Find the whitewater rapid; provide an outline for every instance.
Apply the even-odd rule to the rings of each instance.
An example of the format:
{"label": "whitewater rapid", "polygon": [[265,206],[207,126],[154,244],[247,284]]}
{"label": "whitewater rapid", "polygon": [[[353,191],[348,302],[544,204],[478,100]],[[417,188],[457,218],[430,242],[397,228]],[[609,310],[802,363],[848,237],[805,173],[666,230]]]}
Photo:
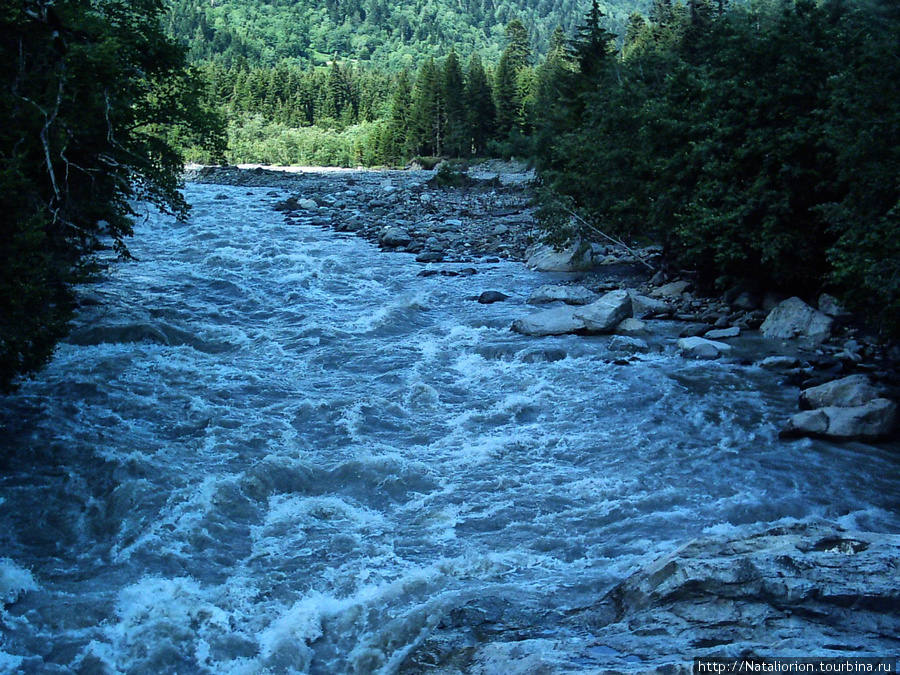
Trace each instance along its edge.
{"label": "whitewater rapid", "polygon": [[[640,566],[692,538],[773,523],[823,519],[874,532],[900,533],[897,448],[777,439],[777,430],[798,395],[770,372],[735,362],[687,362],[668,344],[623,366],[602,337],[528,338],[509,331],[512,320],[531,311],[523,299],[547,278],[511,262],[477,264],[475,275],[421,277],[412,256],[384,253],[361,239],[285,218],[271,208],[280,197],[266,189],[189,185],[186,196],[196,207],[186,224],[151,213],[139,222],[131,247],[138,261],[111,266],[106,279],[90,288],[73,336],[45,372],[3,401],[0,473],[0,673],[397,673],[436,627],[452,623],[473,599],[489,599],[508,622],[535,635],[557,635],[560,615],[590,605]],[[621,669],[665,655],[603,653]],[[510,301],[484,306],[470,300],[488,289],[509,294]]]}

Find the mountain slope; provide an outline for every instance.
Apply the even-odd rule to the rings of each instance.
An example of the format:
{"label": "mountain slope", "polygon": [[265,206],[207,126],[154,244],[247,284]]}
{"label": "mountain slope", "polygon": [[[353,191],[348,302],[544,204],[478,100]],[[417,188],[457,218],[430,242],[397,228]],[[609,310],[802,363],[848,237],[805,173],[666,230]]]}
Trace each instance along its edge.
{"label": "mountain slope", "polygon": [[[321,63],[334,57],[370,62],[383,68],[396,69],[416,65],[427,56],[443,56],[452,46],[463,55],[477,49],[488,63],[496,63],[503,48],[504,27],[512,19],[519,18],[528,27],[535,53],[545,52],[552,32],[560,25],[570,36],[589,8],[589,0],[411,0],[401,3],[384,0],[221,0],[173,0],[168,25],[170,33],[191,47],[191,57],[197,61],[213,60],[229,64],[242,59],[253,65],[273,65],[285,59],[311,63]],[[629,13],[646,8],[647,0],[608,0],[600,3],[612,30],[622,36]]]}

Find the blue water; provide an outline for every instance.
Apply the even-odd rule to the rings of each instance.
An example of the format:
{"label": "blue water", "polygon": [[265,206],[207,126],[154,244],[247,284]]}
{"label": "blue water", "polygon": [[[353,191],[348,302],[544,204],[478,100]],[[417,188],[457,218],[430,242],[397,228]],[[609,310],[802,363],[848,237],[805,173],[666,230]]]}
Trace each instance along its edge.
{"label": "blue water", "polygon": [[[900,533],[900,462],[894,448],[777,440],[777,428],[796,407],[796,393],[768,371],[728,362],[690,362],[678,357],[671,340],[657,338],[660,350],[618,366],[605,337],[528,338],[509,331],[512,320],[533,310],[523,300],[546,279],[514,262],[479,264],[476,276],[422,278],[412,256],[379,252],[372,244],[275,213],[269,190],[191,185],[187,197],[197,206],[187,224],[152,214],[139,224],[132,248],[139,261],[111,267],[107,279],[85,291],[104,302],[84,308],[74,335],[46,371],[4,402],[0,491],[0,673],[395,673],[433,631],[473,599],[491,598],[514,611],[536,633],[553,635],[561,612],[591,605],[631,571],[691,538],[783,521],[826,519],[867,531]],[[470,300],[486,289],[508,293],[511,301],[484,306]],[[635,658],[622,653],[622,669]]]}

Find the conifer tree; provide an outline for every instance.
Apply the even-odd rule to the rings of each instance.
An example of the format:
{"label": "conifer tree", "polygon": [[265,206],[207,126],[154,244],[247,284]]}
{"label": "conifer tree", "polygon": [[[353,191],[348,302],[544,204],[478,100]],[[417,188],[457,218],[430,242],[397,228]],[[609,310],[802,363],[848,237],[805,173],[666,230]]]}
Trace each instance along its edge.
{"label": "conifer tree", "polygon": [[465,97],[472,151],[477,155],[484,155],[487,151],[487,141],[495,131],[496,111],[491,88],[480,57],[477,52],[473,52],[468,63],[465,87]]}
{"label": "conifer tree", "polygon": [[443,65],[441,98],[443,122],[442,127],[444,131],[443,152],[451,156],[468,156],[471,150],[471,146],[468,136],[467,119],[465,103],[465,85],[462,70],[455,51],[452,48]]}

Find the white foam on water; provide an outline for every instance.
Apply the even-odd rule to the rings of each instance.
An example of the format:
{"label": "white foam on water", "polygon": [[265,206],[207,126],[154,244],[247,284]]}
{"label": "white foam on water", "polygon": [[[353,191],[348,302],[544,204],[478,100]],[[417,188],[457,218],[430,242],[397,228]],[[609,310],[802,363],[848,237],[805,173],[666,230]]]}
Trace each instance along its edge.
{"label": "white foam on water", "polygon": [[0,605],[6,605],[14,603],[26,592],[39,590],[39,586],[30,570],[21,567],[9,558],[1,558],[0,563]]}

